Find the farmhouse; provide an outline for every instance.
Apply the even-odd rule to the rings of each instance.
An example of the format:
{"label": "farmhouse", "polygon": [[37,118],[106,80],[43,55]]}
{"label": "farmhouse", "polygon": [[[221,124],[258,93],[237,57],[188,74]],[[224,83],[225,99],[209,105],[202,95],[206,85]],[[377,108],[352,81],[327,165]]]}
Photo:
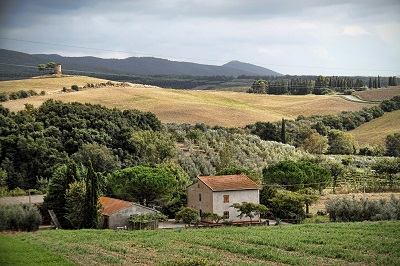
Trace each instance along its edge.
{"label": "farmhouse", "polygon": [[112,229],[123,228],[128,227],[128,220],[132,214],[146,214],[153,213],[157,212],[157,211],[142,205],[122,200],[106,197],[100,197],[99,200],[102,206],[101,220],[99,228],[107,229]]}
{"label": "farmhouse", "polygon": [[[199,211],[199,215],[205,212],[209,212],[217,214],[224,217],[224,219],[236,223],[250,222],[250,218],[244,217],[241,220],[238,216],[239,212],[234,208],[230,206],[235,203],[250,202],[259,204],[259,186],[245,175],[226,175],[224,176],[199,176],[197,182],[188,187],[188,207],[191,207]],[[257,218],[252,220],[254,221],[258,219]]]}

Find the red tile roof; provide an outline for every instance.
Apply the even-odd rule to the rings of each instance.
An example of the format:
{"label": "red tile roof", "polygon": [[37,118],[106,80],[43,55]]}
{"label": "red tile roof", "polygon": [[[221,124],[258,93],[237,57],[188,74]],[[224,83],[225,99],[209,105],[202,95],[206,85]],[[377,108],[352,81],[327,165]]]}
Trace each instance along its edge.
{"label": "red tile roof", "polygon": [[261,189],[255,182],[250,179],[245,175],[224,175],[222,176],[200,176],[197,178],[213,191],[218,191],[239,190],[246,190]]}
{"label": "red tile roof", "polygon": [[135,203],[107,197],[100,197],[99,200],[102,206],[102,215],[104,215],[108,216],[114,213],[131,205]]}

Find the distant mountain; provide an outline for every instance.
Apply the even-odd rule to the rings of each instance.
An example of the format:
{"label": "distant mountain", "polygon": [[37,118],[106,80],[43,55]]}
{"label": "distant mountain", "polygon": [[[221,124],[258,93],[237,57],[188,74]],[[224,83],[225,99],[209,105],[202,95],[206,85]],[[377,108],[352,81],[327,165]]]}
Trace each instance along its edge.
{"label": "distant mountain", "polygon": [[255,75],[268,76],[281,76],[282,74],[276,72],[266,68],[247,63],[245,63],[238,61],[231,61],[231,62],[224,64],[223,67],[227,67],[255,74]]}
{"label": "distant mountain", "polygon": [[122,75],[177,75],[200,76],[234,76],[245,75],[254,76],[259,75],[266,76],[273,75],[275,76],[280,74],[269,69],[246,63],[233,61],[221,66],[209,65],[186,62],[181,62],[151,57],[131,57],[124,59],[106,59],[88,56],[86,57],[66,57],[55,54],[28,54],[4,49],[0,49],[0,79],[8,79],[5,77],[25,76],[38,75],[37,65],[41,63],[54,62],[62,65],[63,73],[80,73],[84,75],[90,75],[90,72],[100,74],[98,73]]}

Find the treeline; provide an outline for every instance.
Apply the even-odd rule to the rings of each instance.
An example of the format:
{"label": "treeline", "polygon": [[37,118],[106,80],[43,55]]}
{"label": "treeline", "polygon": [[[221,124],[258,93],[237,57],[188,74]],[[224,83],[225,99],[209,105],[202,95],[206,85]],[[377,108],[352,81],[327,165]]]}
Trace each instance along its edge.
{"label": "treeline", "polygon": [[[29,97],[38,95],[38,93],[32,90],[27,91],[23,90],[18,90],[20,91],[16,91],[9,94],[5,93],[0,93],[0,102],[5,102],[9,100],[15,100],[23,98],[27,98]],[[44,95],[45,93],[43,90],[40,94],[40,95]]]}
{"label": "treeline", "polygon": [[[257,124],[245,126],[250,133],[257,135],[264,140],[276,141],[302,148],[308,152],[320,154],[324,153],[337,154],[354,154],[356,151],[356,143],[353,137],[349,134],[345,132],[356,128],[361,125],[374,119],[382,116],[385,112],[389,112],[400,109],[400,94],[389,100],[385,100],[378,106],[367,108],[357,111],[345,111],[337,115],[317,115],[309,117],[298,116],[296,120],[282,120],[282,122],[257,122]],[[363,147],[359,150],[362,155],[379,155],[386,154],[390,156],[396,156],[392,146],[392,142],[389,141],[386,148],[386,152],[377,147]],[[392,139],[389,136],[388,140]]]}
{"label": "treeline", "polygon": [[[348,94],[355,90],[365,90],[367,87],[365,81],[360,77],[353,78],[351,77],[336,77],[338,76],[326,77],[321,75],[315,78],[311,77],[310,78],[302,77],[290,77],[286,76],[279,79],[258,79],[254,81],[251,87],[248,91],[248,93],[268,94],[283,95],[281,94],[300,95],[313,94],[320,95],[329,94],[334,92],[338,92]],[[376,79],[369,78],[368,88],[381,88],[381,78],[379,75]],[[397,84],[396,77],[389,77],[388,82],[385,82],[385,85],[394,86]]]}
{"label": "treeline", "polygon": [[[121,111],[117,109],[108,109],[99,105],[72,103],[64,103],[52,100],[48,100],[36,109],[31,105],[27,104],[25,110],[15,113],[11,112],[7,109],[0,107],[0,169],[6,173],[4,179],[10,190],[17,187],[26,188],[36,188],[41,178],[50,179],[57,165],[65,163],[68,157],[76,153],[86,144],[96,144],[96,146],[85,148],[103,157],[108,157],[107,162],[104,166],[109,166],[114,163],[117,165],[128,166],[137,164],[137,149],[128,142],[132,133],[139,130],[151,130],[156,132],[162,129],[161,123],[154,114],[131,110]],[[100,172],[113,170],[112,167],[108,169],[96,169]]]}

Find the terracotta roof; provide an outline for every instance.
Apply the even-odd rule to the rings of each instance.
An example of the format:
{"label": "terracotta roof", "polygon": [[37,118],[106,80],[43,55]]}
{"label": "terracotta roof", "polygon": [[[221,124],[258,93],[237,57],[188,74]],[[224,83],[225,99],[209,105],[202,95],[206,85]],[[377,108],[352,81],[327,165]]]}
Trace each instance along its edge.
{"label": "terracotta roof", "polygon": [[114,213],[131,205],[135,203],[126,201],[123,200],[106,197],[100,197],[99,200],[102,206],[102,215],[104,215],[108,216]]}
{"label": "terracotta roof", "polygon": [[245,190],[260,189],[258,185],[253,181],[244,175],[225,175],[221,176],[200,176],[197,178],[213,191],[217,191],[238,190]]}

